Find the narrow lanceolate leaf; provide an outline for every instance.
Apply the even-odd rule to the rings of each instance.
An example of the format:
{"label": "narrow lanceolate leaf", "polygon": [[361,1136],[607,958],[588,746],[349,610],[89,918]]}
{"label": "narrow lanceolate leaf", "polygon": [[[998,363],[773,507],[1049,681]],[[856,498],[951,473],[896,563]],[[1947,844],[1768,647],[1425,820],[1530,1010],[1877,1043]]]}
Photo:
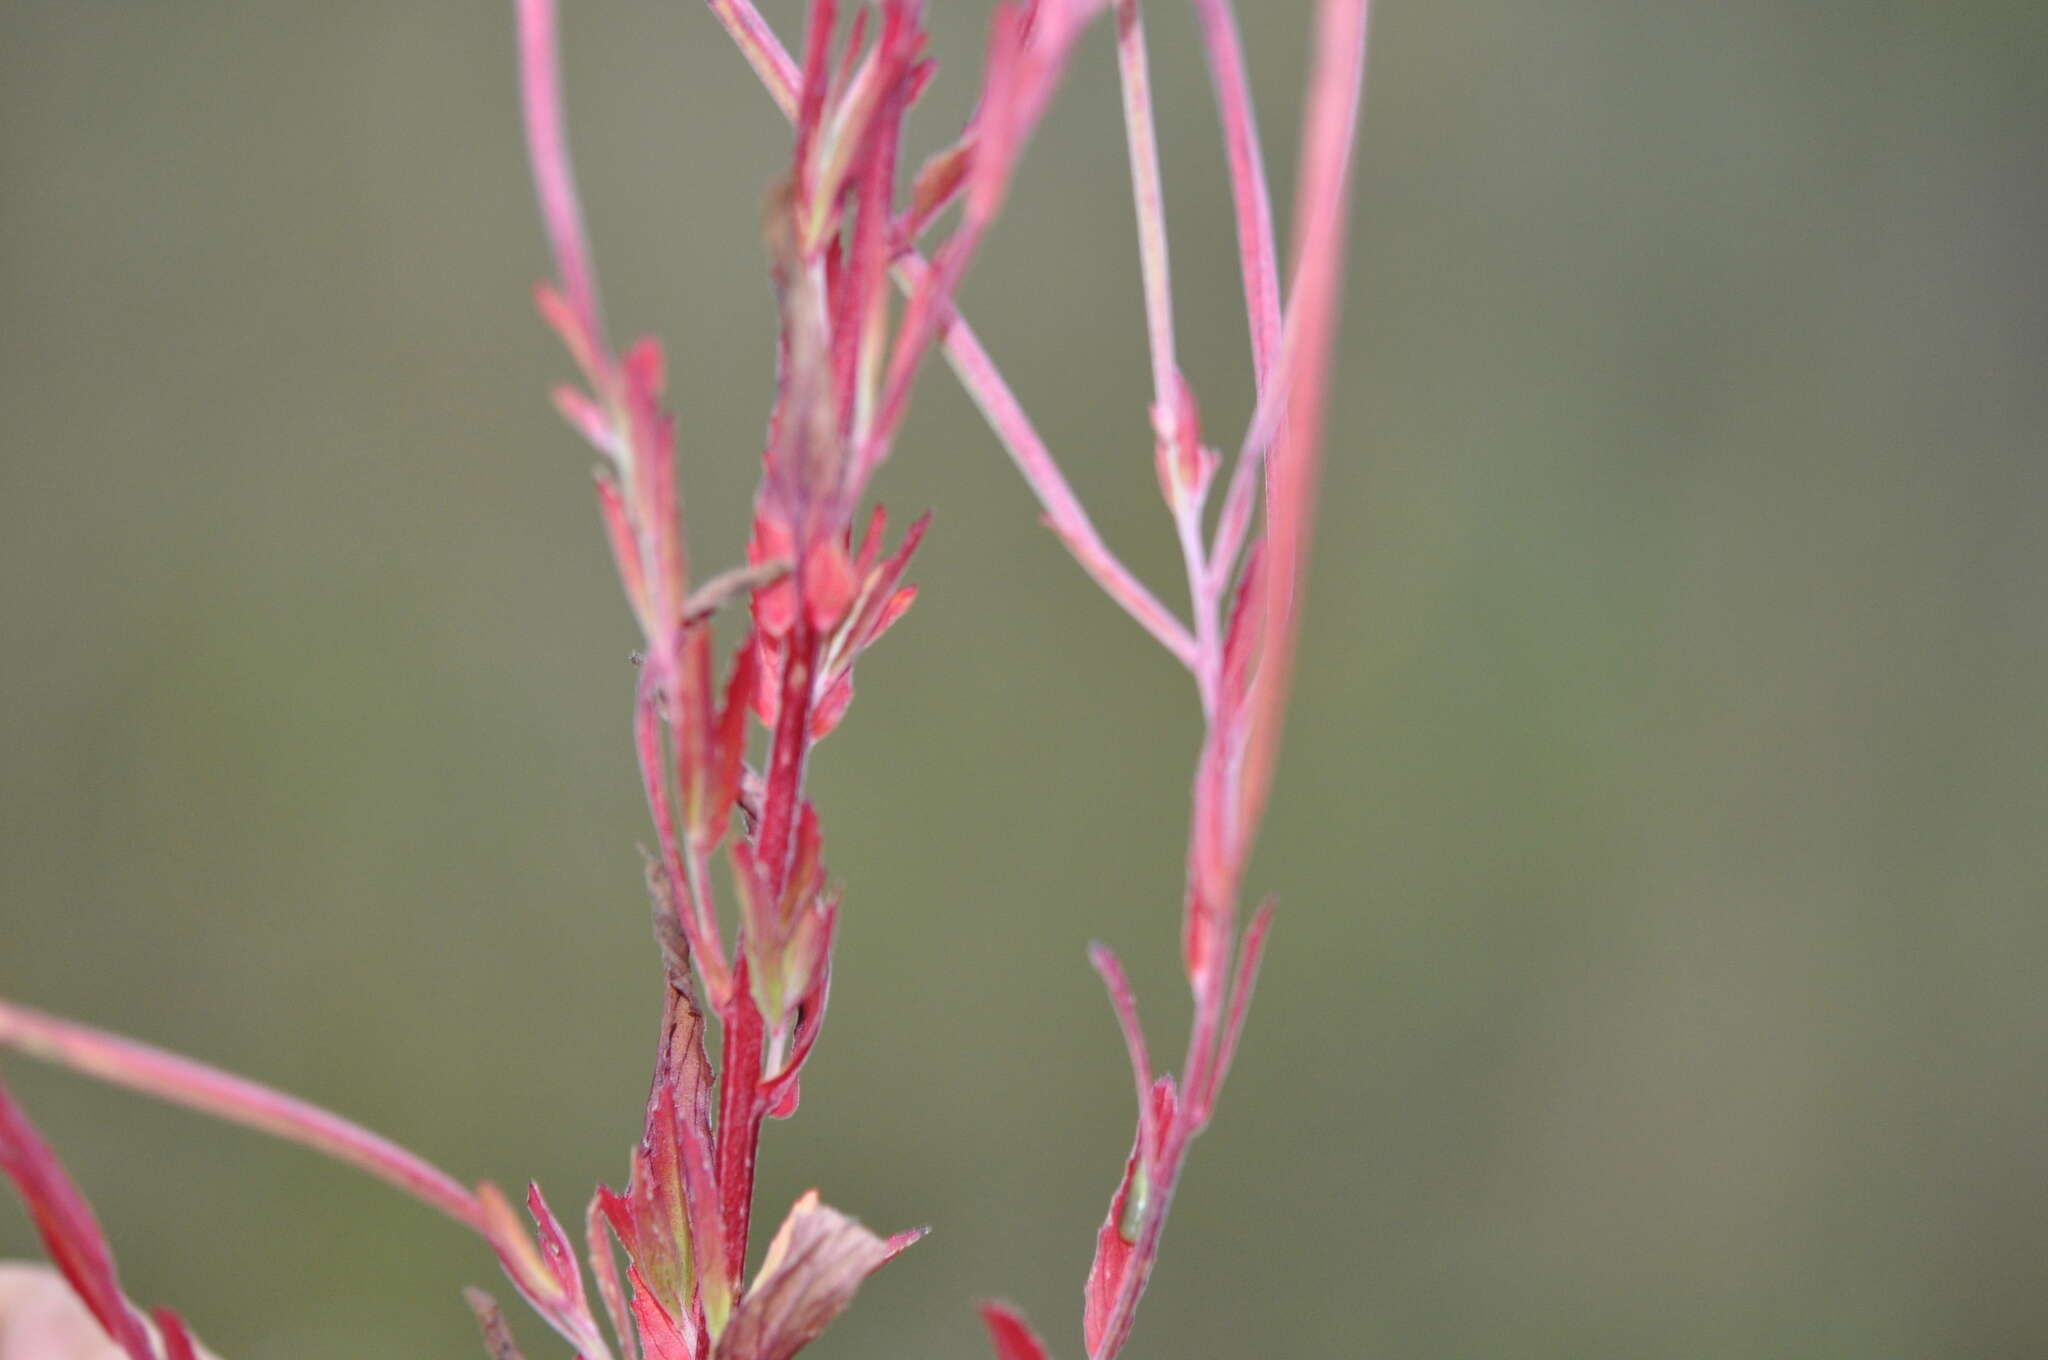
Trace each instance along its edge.
{"label": "narrow lanceolate leaf", "polygon": [[619,1274],[606,1219],[608,1215],[605,1201],[610,1192],[599,1186],[586,1211],[586,1248],[599,1293],[625,1360],[640,1360],[634,1329],[628,1317],[623,1286]]}
{"label": "narrow lanceolate leaf", "polygon": [[1135,1138],[1123,1175],[1098,1234],[1095,1255],[1084,1286],[1084,1342],[1090,1356],[1096,1353],[1114,1310],[1134,1251],[1137,1234],[1125,1235],[1126,1221],[1136,1206],[1143,1137],[1142,1130]]}
{"label": "narrow lanceolate leaf", "polygon": [[[1142,1292],[1155,1258],[1141,1241],[1156,1211],[1153,1193],[1154,1158],[1145,1147],[1149,1136],[1164,1145],[1179,1137],[1174,1125],[1179,1117],[1177,1090],[1170,1075],[1155,1079],[1124,1173],[1098,1234],[1097,1251],[1084,1288],[1084,1338],[1090,1356],[1100,1355],[1112,1328],[1126,1329],[1131,1309]],[[1150,1245],[1156,1247],[1156,1224],[1155,1232]]]}
{"label": "narrow lanceolate leaf", "polygon": [[173,1312],[161,1308],[152,1311],[151,1317],[157,1328],[166,1360],[207,1360],[179,1316]]}
{"label": "narrow lanceolate leaf", "polygon": [[636,1269],[631,1273],[632,1287],[632,1308],[646,1360],[699,1360],[698,1352],[689,1335],[656,1299],[645,1281]]}
{"label": "narrow lanceolate leaf", "polygon": [[526,1203],[540,1234],[542,1251],[546,1265],[564,1294],[578,1311],[583,1311],[586,1302],[583,1283],[576,1255],[571,1248],[563,1227],[547,1204],[537,1182],[530,1182]]}
{"label": "narrow lanceolate leaf", "polygon": [[4,1086],[0,1083],[0,1172],[12,1180],[34,1223],[51,1260],[111,1340],[133,1360],[159,1360],[146,1322],[121,1291],[111,1250],[85,1198]]}
{"label": "narrow lanceolate leaf", "polygon": [[800,1198],[776,1234],[754,1283],[744,1297],[714,1350],[715,1360],[786,1360],[819,1334],[849,1304],[863,1280],[900,1249],[847,1216],[821,1204],[814,1190]]}
{"label": "narrow lanceolate leaf", "polygon": [[1017,1311],[1000,1302],[988,1301],[979,1305],[979,1311],[990,1338],[997,1360],[1051,1360],[1050,1353],[1043,1343],[1030,1329]]}

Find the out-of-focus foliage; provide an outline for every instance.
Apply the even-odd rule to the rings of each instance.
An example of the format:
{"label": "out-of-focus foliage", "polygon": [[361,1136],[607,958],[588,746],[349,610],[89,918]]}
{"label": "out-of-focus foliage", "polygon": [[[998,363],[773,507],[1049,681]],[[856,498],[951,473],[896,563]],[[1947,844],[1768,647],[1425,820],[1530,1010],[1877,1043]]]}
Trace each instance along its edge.
{"label": "out-of-focus foliage", "polygon": [[[1195,1153],[1136,1354],[1961,1357],[2048,1348],[2038,1263],[2048,1249],[2048,1005],[2041,998],[2048,813],[2048,279],[2041,267],[2048,13],[2035,3],[1638,5],[1382,4],[1374,37],[1346,336],[1295,714],[1253,883],[1282,897],[1262,992],[1220,1119]],[[560,367],[526,292],[545,265],[519,145],[508,6],[7,3],[0,27],[0,993],[143,1035],[318,1097],[468,1174],[570,1187],[623,1175],[660,1005],[635,842],[646,833],[626,746],[632,636],[589,505],[586,462],[539,396]],[[1079,577],[950,379],[935,371],[878,489],[897,512],[935,509],[917,612],[863,668],[861,701],[816,770],[846,895],[831,1028],[807,1074],[803,1118],[766,1137],[761,1196],[779,1206],[813,1183],[875,1225],[934,1222],[932,1241],[869,1286],[820,1356],[978,1354],[977,1295],[1012,1295],[1068,1357],[1093,1226],[1128,1143],[1128,1075],[1083,944],[1113,942],[1169,1034],[1192,713],[1156,650]],[[738,560],[770,389],[773,307],[753,203],[787,155],[785,127],[710,19],[689,3],[578,6],[566,42],[580,167],[619,328],[668,336],[692,526],[704,564]],[[137,1294],[174,1302],[223,1354],[250,1359],[474,1353],[457,1286],[493,1274],[482,1248],[427,1213],[304,1155],[13,1062],[9,1078],[96,1203]],[[1107,32],[1074,71],[968,284],[966,303],[1109,535],[1165,591],[1177,568],[1150,467],[1145,360]],[[1151,23],[1186,363],[1219,430],[1249,406],[1227,192],[1190,18],[1163,2]],[[1283,202],[1302,67],[1303,6],[1268,0],[1247,37]],[[946,5],[931,139],[964,115],[982,7]],[[25,1218],[3,1209],[0,1255],[31,1249]]]}

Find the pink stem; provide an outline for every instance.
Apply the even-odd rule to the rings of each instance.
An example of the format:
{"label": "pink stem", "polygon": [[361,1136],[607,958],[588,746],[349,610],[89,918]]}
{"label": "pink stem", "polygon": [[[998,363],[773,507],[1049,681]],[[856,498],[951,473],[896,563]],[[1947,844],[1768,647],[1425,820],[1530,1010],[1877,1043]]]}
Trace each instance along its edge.
{"label": "pink stem", "polygon": [[[1189,629],[1128,570],[1101,539],[1046,446],[972,329],[957,314],[942,344],[945,356],[1044,509],[1047,524],[1096,583],[1184,666],[1192,670],[1197,664],[1197,645]],[[897,274],[911,287],[926,266],[916,255],[907,255],[898,261]]]}
{"label": "pink stem", "polygon": [[1149,1056],[1134,993],[1116,955],[1107,946],[1096,944],[1089,949],[1090,960],[1106,987],[1122,1033],[1131,1063],[1141,1127],[1140,1153],[1148,1162],[1157,1152],[1157,1130],[1153,1129],[1151,1092],[1152,1078]]}
{"label": "pink stem", "polygon": [[[1195,0],[1208,56],[1230,172],[1253,361],[1255,394],[1263,397],[1278,358],[1282,320],[1279,286],[1279,266],[1270,199],[1239,31],[1230,0]],[[1254,506],[1261,460],[1240,455],[1231,477],[1210,558],[1212,574],[1226,580],[1241,550]]]}
{"label": "pink stem", "polygon": [[[1151,365],[1153,370],[1155,428],[1167,459],[1176,463],[1195,432],[1181,427],[1191,416],[1176,356],[1167,233],[1152,92],[1139,0],[1116,0],[1117,48]],[[1196,656],[1193,668],[1204,714],[1214,717],[1217,680],[1221,669],[1217,599],[1202,541],[1203,498],[1190,491],[1169,498],[1189,586]]]}
{"label": "pink stem", "polygon": [[1213,1067],[1204,1086],[1190,1094],[1192,1123],[1198,1129],[1206,1125],[1235,1054],[1256,981],[1273,913],[1272,903],[1268,900],[1256,912],[1240,946],[1238,965],[1232,987],[1228,1019],[1217,1048]]}
{"label": "pink stem", "polygon": [[603,346],[603,333],[594,274],[565,135],[559,74],[555,0],[518,0],[518,30],[525,127],[537,193],[558,278],[591,346]]}
{"label": "pink stem", "polygon": [[1269,456],[1262,659],[1253,692],[1239,797],[1240,855],[1248,854],[1270,786],[1290,683],[1300,611],[1300,582],[1306,571],[1328,389],[1343,282],[1343,254],[1357,116],[1363,92],[1370,0],[1324,0],[1319,10],[1317,56],[1303,130],[1288,329],[1295,332],[1286,400],[1287,419]]}
{"label": "pink stem", "polygon": [[[1230,856],[1239,863],[1248,852],[1269,786],[1292,663],[1326,397],[1342,278],[1342,246],[1355,122],[1363,85],[1369,0],[1321,0],[1316,61],[1304,122],[1301,178],[1296,211],[1295,276],[1286,328],[1291,341],[1267,398],[1279,398],[1288,416],[1269,461],[1268,558],[1263,577],[1264,653],[1251,702],[1246,759]],[[1228,1019],[1222,987],[1198,985],[1187,1063],[1190,1108],[1178,1115],[1164,1137],[1153,1181],[1153,1195],[1093,1360],[1111,1360],[1126,1341],[1157,1253],[1187,1147],[1205,1119],[1240,1029],[1265,930],[1263,912],[1244,942]]]}
{"label": "pink stem", "polygon": [[0,1045],[96,1078],[305,1146],[370,1174],[488,1238],[488,1225],[476,1197],[456,1180],[409,1150],[329,1111],[247,1079],[140,1042],[0,1000]]}
{"label": "pink stem", "polygon": [[787,119],[795,120],[800,76],[796,64],[750,0],[708,0],[710,9],[727,29],[765,88]]}
{"label": "pink stem", "polygon": [[1138,0],[1116,0],[1118,60],[1138,231],[1141,273],[1156,406],[1171,421],[1180,410],[1165,214],[1148,61]]}

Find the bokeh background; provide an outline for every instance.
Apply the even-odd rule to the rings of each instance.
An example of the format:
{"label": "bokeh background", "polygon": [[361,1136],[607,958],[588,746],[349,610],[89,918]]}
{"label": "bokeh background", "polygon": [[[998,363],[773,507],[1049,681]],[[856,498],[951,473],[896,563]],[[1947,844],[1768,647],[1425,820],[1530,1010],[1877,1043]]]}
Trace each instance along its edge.
{"label": "bokeh background", "polygon": [[[2048,599],[2048,8],[2032,1],[1659,4],[1393,1],[1376,16],[1347,320],[1297,706],[1254,884],[1282,902],[1271,956],[1233,1088],[1196,1157],[1132,1356],[2011,1356],[2048,1354]],[[0,32],[0,994],[144,1035],[320,1099],[474,1177],[542,1180],[565,1207],[623,1169],[645,1085],[657,994],[635,849],[644,823],[626,747],[632,633],[599,541],[582,454],[544,399],[568,368],[527,301],[544,263],[517,132],[508,4],[7,1]],[[979,1355],[972,1298],[1010,1295],[1074,1358],[1081,1274],[1130,1131],[1126,1068],[1083,945],[1110,941],[1131,965],[1159,1047],[1177,1051],[1176,899],[1195,711],[1169,664],[1071,567],[951,378],[936,367],[880,491],[899,510],[935,509],[917,611],[863,666],[861,698],[815,774],[847,913],[831,1019],[797,1118],[766,1136],[763,1217],[810,1185],[877,1226],[937,1225],[813,1351],[821,1357]],[[486,1252],[426,1211],[297,1151],[8,1058],[4,1070],[97,1200],[139,1296],[180,1306],[226,1355],[255,1358],[478,1355],[457,1286],[497,1279]],[[616,328],[668,338],[699,561],[735,557],[770,389],[771,311],[756,223],[787,134],[701,5],[611,0],[567,6],[573,133]],[[1107,30],[1091,39],[966,290],[969,307],[1112,540],[1167,594],[1176,562],[1149,468],[1145,364]],[[1224,176],[1190,15],[1159,2],[1152,22],[1185,356],[1213,429],[1230,441],[1250,406]],[[1257,0],[1246,27],[1279,188],[1290,185],[1308,7]],[[966,111],[986,5],[937,5],[943,72],[918,131],[928,148]],[[24,1217],[0,1206],[0,1256],[32,1249]]]}

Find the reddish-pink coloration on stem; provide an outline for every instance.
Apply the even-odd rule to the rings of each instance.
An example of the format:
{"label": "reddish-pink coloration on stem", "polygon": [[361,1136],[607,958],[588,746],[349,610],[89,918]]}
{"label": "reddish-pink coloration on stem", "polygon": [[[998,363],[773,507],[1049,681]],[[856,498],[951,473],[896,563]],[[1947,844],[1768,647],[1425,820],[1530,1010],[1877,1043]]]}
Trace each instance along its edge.
{"label": "reddish-pink coloration on stem", "polygon": [[[854,543],[856,511],[901,426],[923,357],[940,346],[1045,510],[1045,520],[1092,578],[1193,675],[1205,729],[1193,781],[1181,942],[1194,1010],[1180,1077],[1155,1074],[1128,979],[1106,947],[1093,950],[1130,1055],[1139,1124],[1086,1277],[1084,1326],[1091,1360],[1119,1353],[1150,1275],[1187,1149],[1207,1123],[1239,1042],[1272,914],[1267,904],[1238,936],[1237,895],[1272,780],[1297,635],[1335,330],[1352,145],[1363,76],[1367,0],[1322,0],[1298,180],[1292,277],[1283,308],[1270,204],[1237,27],[1228,0],[1195,0],[1221,116],[1240,250],[1256,402],[1212,535],[1205,524],[1221,456],[1202,442],[1198,401],[1177,365],[1164,201],[1140,0],[1008,0],[993,12],[981,98],[957,142],[926,161],[903,203],[895,192],[905,116],[931,79],[921,0],[873,0],[842,31],[837,0],[811,0],[801,66],[746,0],[708,0],[795,129],[792,159],[764,222],[781,315],[780,362],[746,564],[692,588],[662,347],[650,336],[615,350],[603,328],[598,286],[568,153],[553,0],[516,0],[526,139],[555,275],[534,297],[584,380],[553,393],[562,417],[596,451],[599,516],[643,641],[633,706],[633,739],[655,834],[647,875],[663,962],[661,1045],[625,1192],[598,1189],[583,1232],[600,1299],[626,1360],[787,1360],[847,1305],[863,1279],[921,1235],[881,1238],[807,1194],[789,1214],[751,1286],[743,1283],[761,1122],[791,1115],[827,1007],[840,898],[825,876],[819,815],[803,790],[814,749],[848,711],[856,663],[916,598],[901,578],[926,526],[919,518],[887,556],[879,506]],[[1111,553],[953,299],[1087,21],[1113,4],[1153,389],[1154,468],[1182,552],[1191,616],[1184,624]],[[408,1151],[315,1106],[162,1051],[0,1002],[0,1043],[302,1143],[381,1177],[481,1234],[527,1302],[586,1360],[611,1360],[570,1239],[534,1185],[526,1198],[539,1240],[490,1184],[471,1191]],[[159,1313],[154,1332],[120,1294],[107,1248],[76,1190],[0,1087],[0,1155],[79,1296],[136,1360],[180,1360],[196,1351],[176,1317]],[[1006,1306],[981,1308],[998,1360],[1048,1360],[1044,1346]],[[720,688],[708,618],[744,597],[751,625]],[[725,948],[710,872],[724,846],[738,902],[735,947]],[[506,1360],[519,1352],[494,1302],[470,1294],[491,1353]],[[707,1061],[699,988],[722,1032],[722,1071]],[[958,222],[926,259],[915,246],[954,207]],[[750,712],[768,729],[758,773],[747,761]],[[1246,547],[1262,489],[1266,534]],[[906,294],[893,326],[887,283]],[[622,1280],[606,1229],[628,1253]]]}
{"label": "reddish-pink coloration on stem", "polygon": [[[1183,956],[1196,1006],[1183,1073],[1186,1098],[1178,1109],[1141,1108],[1139,1148],[1154,1148],[1126,1171],[1102,1232],[1088,1291],[1088,1346],[1092,1360],[1107,1360],[1122,1348],[1154,1260],[1186,1150],[1208,1119],[1238,1041],[1271,916],[1264,908],[1239,944],[1235,978],[1226,978],[1239,880],[1264,809],[1288,690],[1338,303],[1353,133],[1362,86],[1367,7],[1364,0],[1324,0],[1319,13],[1317,67],[1304,120],[1293,279],[1277,359],[1265,310],[1270,255],[1262,183],[1233,24],[1221,3],[1208,5],[1205,24],[1232,161],[1260,400],[1239,460],[1243,470],[1273,444],[1266,468],[1266,537],[1248,562],[1228,630],[1219,628],[1221,601],[1249,514],[1249,490],[1228,491],[1214,550],[1200,547],[1200,492],[1167,497],[1181,536],[1195,608],[1196,677],[1209,727],[1198,764],[1190,831]],[[1138,1172],[1149,1174],[1149,1200],[1132,1216],[1128,1198]],[[1145,166],[1137,164],[1141,242],[1146,236]]]}
{"label": "reddish-pink coloration on stem", "polygon": [[105,1081],[304,1145],[377,1177],[473,1229],[480,1229],[482,1220],[473,1195],[454,1178],[397,1144],[334,1114],[250,1080],[125,1037],[0,1001],[0,1047],[11,1048]]}
{"label": "reddish-pink coloration on stem", "polygon": [[[1231,180],[1251,348],[1255,393],[1264,396],[1278,357],[1282,326],[1278,261],[1270,199],[1238,27],[1229,0],[1196,0],[1219,110]],[[1242,549],[1260,483],[1261,457],[1240,455],[1226,492],[1209,561],[1210,572],[1226,575]]]}
{"label": "reddish-pink coloration on stem", "polygon": [[1267,554],[1279,567],[1269,570],[1264,594],[1263,657],[1246,751],[1239,820],[1250,829],[1262,816],[1274,765],[1291,674],[1322,445],[1322,431],[1343,281],[1343,253],[1358,110],[1362,100],[1369,7],[1367,0],[1324,0],[1319,11],[1315,66],[1303,128],[1292,281],[1286,325],[1290,331],[1287,415],[1268,461]]}
{"label": "reddish-pink coloration on stem", "polygon": [[518,15],[522,102],[541,212],[570,319],[586,341],[601,340],[602,330],[594,273],[565,138],[559,70],[553,55],[557,49],[555,5],[549,0],[519,4]]}
{"label": "reddish-pink coloration on stem", "polygon": [[[919,0],[881,0],[842,30],[836,0],[812,0],[800,66],[746,0],[710,1],[796,128],[790,172],[770,198],[764,227],[781,314],[780,380],[769,424],[746,570],[726,589],[691,592],[678,501],[674,420],[658,407],[664,380],[658,344],[641,339],[616,362],[604,336],[563,131],[552,0],[520,0],[522,80],[535,181],[559,282],[537,293],[590,391],[557,393],[557,407],[603,459],[597,485],[602,519],[645,642],[634,707],[635,745],[656,838],[648,875],[668,962],[669,1021],[627,1195],[601,1193],[597,1203],[629,1255],[630,1313],[645,1354],[777,1360],[810,1338],[867,1271],[913,1239],[891,1239],[870,1266],[840,1270],[829,1285],[764,1269],[766,1296],[742,1286],[761,1121],[791,1115],[826,1006],[839,898],[824,876],[819,817],[803,793],[813,748],[846,714],[856,662],[915,599],[900,579],[925,526],[920,519],[886,557],[879,509],[855,546],[853,514],[902,420],[920,359],[953,328],[952,292],[1000,200],[1017,155],[1057,81],[1075,32],[1099,0],[997,10],[981,107],[941,176],[899,207],[894,174],[904,116],[931,76]],[[892,336],[885,284],[907,242],[958,195],[962,221],[915,283]],[[708,608],[746,592],[752,631],[742,644],[721,703],[713,702]],[[709,868],[726,843],[738,905],[737,948],[723,947]],[[723,1071],[710,1075],[693,991],[699,980],[722,1033]],[[544,1313],[589,1315],[579,1276],[536,1300]],[[757,780],[743,759],[749,710],[769,729]],[[791,1225],[839,1224],[831,1210],[801,1206]],[[806,1302],[795,1312],[773,1302],[800,1278]],[[594,1262],[608,1309],[617,1291]],[[542,1220],[543,1245],[552,1252],[558,1235]],[[817,1288],[840,1302],[819,1311]]]}

